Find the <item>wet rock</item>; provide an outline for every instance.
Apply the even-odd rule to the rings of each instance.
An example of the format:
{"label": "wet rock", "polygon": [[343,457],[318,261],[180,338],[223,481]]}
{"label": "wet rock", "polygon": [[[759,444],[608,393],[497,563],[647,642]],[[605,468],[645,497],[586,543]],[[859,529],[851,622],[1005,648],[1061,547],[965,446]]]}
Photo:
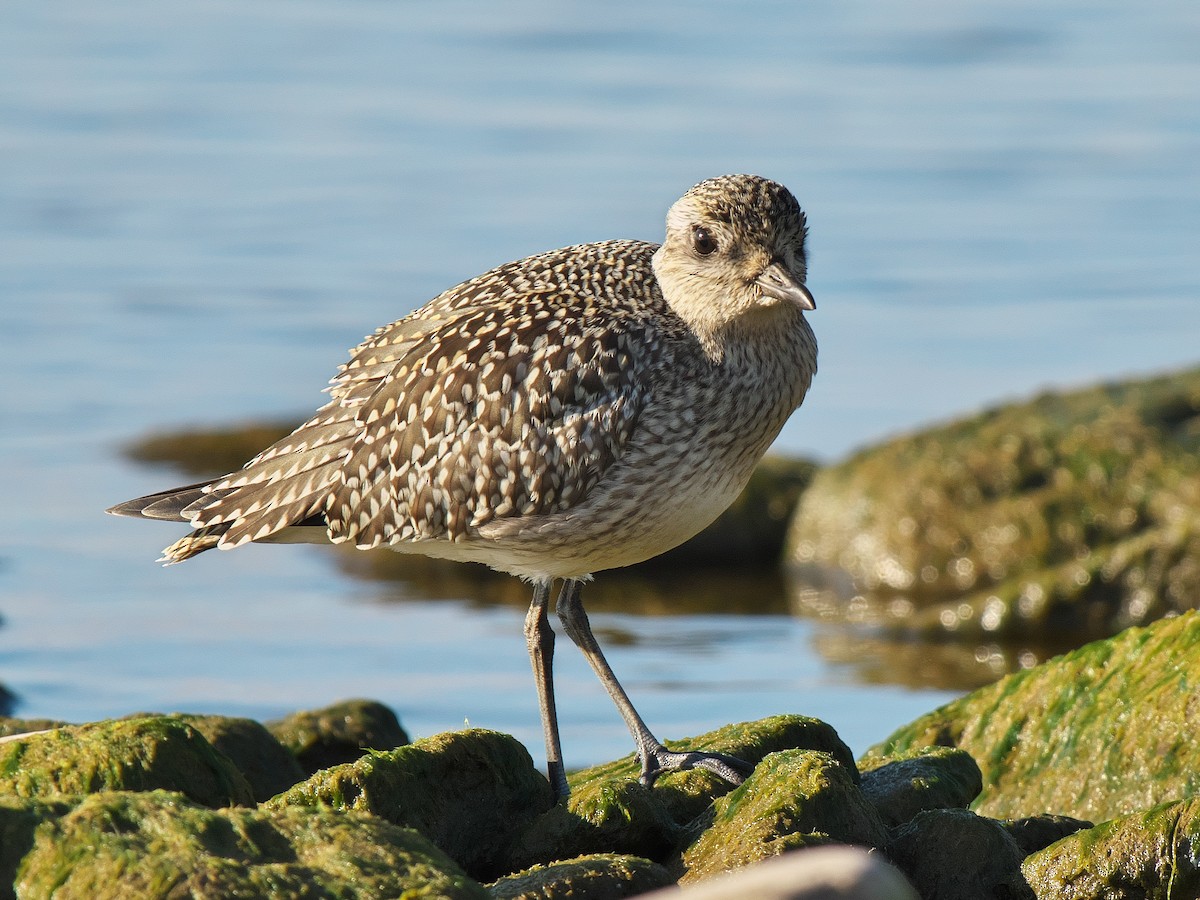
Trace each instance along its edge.
{"label": "wet rock", "polygon": [[547,779],[536,771],[527,750],[512,737],[488,730],[475,729],[435,735],[387,752],[372,752],[356,761],[325,769],[264,804],[266,808],[315,807],[367,811],[395,824],[417,829],[473,876],[485,881],[509,873],[510,846],[514,835],[554,804]]}
{"label": "wet rock", "polygon": [[229,759],[215,750],[196,728],[172,717],[152,717],[64,727],[0,744],[0,797],[41,798],[115,790],[178,790],[199,804],[215,807],[254,803],[250,785]]}
{"label": "wet rock", "polygon": [[[650,790],[639,783],[640,767],[633,754],[618,760],[569,775],[572,793],[567,805],[556,806],[533,822],[514,845],[513,868],[522,868],[539,861],[599,853],[627,853],[663,862],[689,839],[684,827],[708,809],[713,800],[734,790],[733,786],[704,768],[669,773],[661,776]],[[858,778],[851,752],[828,724],[805,716],[781,715],[757,721],[730,725],[706,734],[667,743],[671,749],[691,749],[728,754],[754,765],[775,751],[799,748],[826,751],[845,768],[853,782]]]}
{"label": "wet rock", "polygon": [[687,885],[681,890],[666,890],[647,895],[646,900],[793,900],[921,900],[900,872],[880,858],[879,854],[848,846],[825,846],[791,852],[734,871]]}
{"label": "wet rock", "polygon": [[15,888],[21,896],[109,898],[208,897],[374,897],[427,896],[481,900],[489,895],[420,834],[362,813],[300,808],[212,810],[193,804],[181,794],[156,791],[144,793],[100,793],[84,798],[75,808],[42,824],[21,866]]}
{"label": "wet rock", "polygon": [[261,802],[285,790],[304,779],[306,775],[293,755],[259,722],[246,718],[206,715],[181,714],[176,717],[199,731],[215,749],[230,759],[249,783],[255,800]]}
{"label": "wet rock", "polygon": [[501,879],[488,886],[488,892],[494,900],[611,900],[638,895],[673,884],[673,879],[664,867],[646,859],[625,855],[603,854],[586,856],[533,867]]}
{"label": "wet rock", "polygon": [[1028,857],[1023,866],[1024,875],[1040,898],[1069,898],[1073,900],[1108,900],[1112,898],[1182,898],[1200,897],[1200,799],[1194,798],[1160,805],[1143,812],[1119,818],[1073,834]]}
{"label": "wet rock", "polygon": [[968,753],[959,749],[942,747],[918,747],[894,757],[867,757],[859,761],[862,792],[888,826],[902,825],[924,809],[966,808],[982,789],[982,777],[978,766]]}
{"label": "wet rock", "polygon": [[409,739],[393,711],[382,703],[364,699],[351,699],[315,710],[297,712],[282,719],[266,723],[266,727],[295,756],[305,773],[310,775],[322,769],[356,760],[368,750],[387,751],[407,744]]}
{"label": "wet rock", "polygon": [[1066,816],[1046,814],[1001,822],[1003,826],[1015,840],[1023,855],[1028,856],[1041,850],[1067,836],[1092,827],[1093,823]]}
{"label": "wet rock", "polygon": [[884,443],[817,473],[798,506],[784,556],[812,585],[797,592],[799,602],[825,610],[842,608],[854,596],[853,613],[917,632],[948,630],[974,636],[1042,636],[1052,632],[1097,637],[1197,606],[1200,588],[1200,368],[1163,377],[1042,396]]}
{"label": "wet rock", "polygon": [[1020,871],[1023,855],[1015,840],[999,822],[959,809],[925,810],[897,829],[887,851],[890,858],[908,877],[924,900],[1035,900],[1035,895]]}
{"label": "wet rock", "polygon": [[1051,812],[1097,822],[1138,811],[1168,800],[1200,793],[1200,743],[1195,740],[1195,723],[1200,707],[1200,614],[1188,613],[1085,646],[1032,669],[1017,673],[933,711],[893,734],[871,753],[892,754],[923,746],[943,745],[962,748],[980,763],[984,786],[975,811],[1001,819]]}
{"label": "wet rock", "polygon": [[762,761],[742,786],[717,800],[692,826],[697,839],[681,854],[685,872],[680,882],[691,882],[732,870],[796,849],[834,843],[846,843],[878,848],[887,842],[888,830],[856,784],[852,771],[826,752],[803,750],[788,750],[772,754]]}
{"label": "wet rock", "polygon": [[71,800],[46,801],[7,799],[0,799],[0,900],[8,900],[15,897],[14,885],[21,860],[33,848],[35,830],[43,822],[65,814],[71,807]]}

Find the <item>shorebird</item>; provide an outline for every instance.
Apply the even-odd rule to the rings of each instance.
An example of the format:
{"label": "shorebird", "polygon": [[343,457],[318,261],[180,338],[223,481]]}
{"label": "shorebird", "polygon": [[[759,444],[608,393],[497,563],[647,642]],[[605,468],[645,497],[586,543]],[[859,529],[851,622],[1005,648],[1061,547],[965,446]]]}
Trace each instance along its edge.
{"label": "shorebird", "polygon": [[700,182],[669,208],[663,244],[621,239],[573,246],[508,263],[458,285],[363,340],[330,383],[331,399],[300,427],[227,476],[130,500],[107,510],[116,515],[189,522],[192,532],[165,549],[161,562],[178,563],[210,548],[231,549],[252,542],[327,541],[485,564],[533,583],[525,633],[536,682],[551,784],[558,798],[568,795],[552,683],[554,633],[547,616],[552,584],[561,579],[556,614],[606,688],[634,738],[644,784],[671,770],[701,767],[737,784],[749,773],[746,763],[720,754],[669,750],[650,732],[606,661],[581,603],[581,589],[595,572],[643,561],[685,542],[716,518],[740,493],[756,464],[804,398],[816,369],[816,341],[804,315],[816,306],[806,286],[805,215],[786,187],[758,176],[730,175]]}

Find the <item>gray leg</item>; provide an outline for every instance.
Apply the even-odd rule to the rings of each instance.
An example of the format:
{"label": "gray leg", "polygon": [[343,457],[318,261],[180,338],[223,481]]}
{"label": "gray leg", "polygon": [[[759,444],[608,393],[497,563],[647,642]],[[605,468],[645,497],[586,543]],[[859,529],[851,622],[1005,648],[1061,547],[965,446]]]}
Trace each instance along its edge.
{"label": "gray leg", "polygon": [[641,781],[650,786],[657,777],[665,772],[682,769],[706,768],[732,784],[741,784],[752,767],[743,761],[718,753],[678,752],[669,750],[656,739],[636,710],[608,664],[592,632],[589,621],[581,601],[582,581],[566,579],[557,602],[557,612],[567,634],[582,652],[613,700],[633,737],[642,766]]}
{"label": "gray leg", "polygon": [[569,794],[562,757],[553,689],[552,665],[555,637],[548,620],[547,607],[552,581],[548,580],[535,582],[534,593],[525,623],[525,635],[536,684],[547,756],[547,772],[556,800],[565,799]]}

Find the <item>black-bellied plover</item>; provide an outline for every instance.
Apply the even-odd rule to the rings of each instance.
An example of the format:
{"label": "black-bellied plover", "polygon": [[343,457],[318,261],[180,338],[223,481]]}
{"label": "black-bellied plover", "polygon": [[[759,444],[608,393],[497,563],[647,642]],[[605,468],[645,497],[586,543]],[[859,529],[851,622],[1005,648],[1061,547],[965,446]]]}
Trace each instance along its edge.
{"label": "black-bellied plover", "polygon": [[582,586],[596,571],[638,563],[679,545],[710,523],[733,501],[791,413],[801,404],[816,369],[816,342],[803,313],[816,307],[806,286],[805,215],[787,188],[758,176],[734,175],[707,180],[691,188],[668,212],[665,242],[611,241],[566,247],[501,266],[444,292],[419,309],[364,340],[331,383],[331,399],[303,425],[228,476],[127,501],[108,510],[113,514],[189,522],[194,531],[164,550],[163,562],[176,563],[214,547],[229,549],[251,542],[315,540],[482,563],[533,582],[533,598],[524,627],[538,691],[551,782],[559,798],[567,794],[551,677],[554,636],[546,613],[553,581],[562,579],[557,615],[608,691],[633,735],[645,784],[665,771],[702,766],[737,784],[746,775],[744,763],[718,754],[669,751],[651,734],[605,660],[579,598]]}

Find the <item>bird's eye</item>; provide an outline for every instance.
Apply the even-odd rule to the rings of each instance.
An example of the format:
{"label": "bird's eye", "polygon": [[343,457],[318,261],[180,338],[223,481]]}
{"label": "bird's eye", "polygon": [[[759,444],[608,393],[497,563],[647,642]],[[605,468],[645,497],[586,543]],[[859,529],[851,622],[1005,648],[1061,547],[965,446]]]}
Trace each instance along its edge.
{"label": "bird's eye", "polygon": [[692,236],[693,244],[696,253],[701,256],[708,256],[714,253],[718,248],[717,242],[715,238],[708,229],[701,226],[696,226],[693,230]]}

